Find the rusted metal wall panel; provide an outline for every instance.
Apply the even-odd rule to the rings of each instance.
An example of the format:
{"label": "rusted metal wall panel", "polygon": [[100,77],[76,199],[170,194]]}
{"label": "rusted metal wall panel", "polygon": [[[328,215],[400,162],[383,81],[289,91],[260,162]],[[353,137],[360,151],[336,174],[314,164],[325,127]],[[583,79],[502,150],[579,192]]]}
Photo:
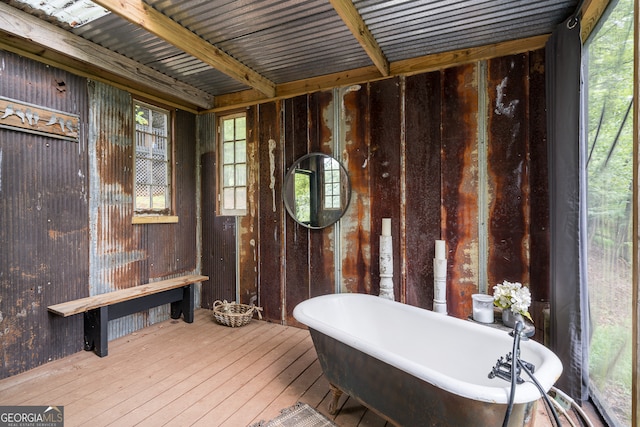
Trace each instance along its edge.
{"label": "rusted metal wall panel", "polygon": [[543,343],[545,336],[543,310],[550,305],[550,296],[549,268],[550,260],[549,235],[548,156],[548,149],[546,133],[546,123],[545,60],[545,53],[542,49],[529,53],[529,121],[530,191],[530,211],[529,215],[530,221],[530,280],[529,284],[532,296],[532,305],[530,311],[536,326],[536,340]]}
{"label": "rusted metal wall panel", "polygon": [[[236,226],[235,217],[216,216],[216,183],[218,178],[216,164],[216,118],[214,114],[205,114],[198,117],[198,128],[200,148],[201,184],[202,240],[202,274],[207,275],[210,279],[201,285],[201,306],[212,310],[216,300],[234,301],[236,297]],[[240,265],[246,265],[248,260],[244,260]]]}
{"label": "rusted metal wall panel", "polygon": [[88,233],[88,178],[86,126],[87,121],[86,80],[0,50],[0,96],[35,105],[77,115],[80,119],[79,143],[0,128],[0,379],[82,350],[82,318],[63,319],[48,313],[47,306],[72,297],[86,296],[89,292]]}
{"label": "rusted metal wall panel", "polygon": [[[132,226],[131,221],[133,214],[133,181],[132,170],[133,148],[133,133],[132,100],[129,93],[92,80],[89,84],[90,116],[90,127],[89,150],[91,195],[89,220],[91,233],[90,258],[90,294],[94,295],[146,283],[149,278],[149,257],[142,244],[147,238],[146,227]],[[109,337],[121,336],[145,326],[147,316],[139,313],[109,322]]]}
{"label": "rusted metal wall panel", "polygon": [[248,214],[238,219],[238,267],[240,302],[245,304],[258,303],[258,261],[259,223],[258,219],[259,211],[259,180],[260,166],[257,160],[259,147],[257,137],[258,133],[256,129],[258,108],[254,106],[247,109],[247,156],[249,160],[248,167]]}
{"label": "rusted metal wall panel", "polygon": [[391,230],[393,249],[394,294],[398,296],[398,300],[405,298],[401,296],[399,275],[400,271],[400,260],[397,256],[400,252],[401,188],[401,151],[401,95],[399,78],[370,83],[370,136],[371,140],[370,157],[371,179],[370,184],[371,198],[375,202],[371,204],[371,273],[373,278],[370,293],[378,294],[380,289],[379,264],[379,237],[381,233],[382,218],[391,218]]}
{"label": "rusted metal wall panel", "polygon": [[530,285],[533,301],[549,301],[550,292],[549,273],[549,214],[548,149],[546,131],[546,123],[545,60],[545,52],[541,49],[529,54],[529,125],[530,187]]}
{"label": "rusted metal wall panel", "polygon": [[336,101],[343,105],[344,123],[343,122],[344,145],[342,161],[349,173],[352,190],[350,206],[341,221],[341,248],[342,258],[340,292],[357,292],[370,293],[372,286],[372,272],[371,216],[370,177],[372,173],[370,163],[369,106],[369,85],[349,87],[340,92],[340,99]]}
{"label": "rusted metal wall panel", "polygon": [[477,63],[443,70],[442,105],[442,182],[443,236],[448,248],[447,303],[448,313],[457,317],[466,317],[471,311],[471,295],[477,291],[478,273],[478,170],[477,166],[478,140],[478,98]]}
{"label": "rusted metal wall panel", "polygon": [[258,140],[259,148],[257,160],[260,166],[259,216],[259,303],[264,309],[263,315],[266,319],[279,322],[283,321],[283,313],[284,307],[282,286],[284,261],[283,256],[285,251],[283,230],[284,210],[281,195],[283,172],[283,148],[281,139],[282,119],[282,109],[280,101],[259,105],[258,132]]}
{"label": "rusted metal wall panel", "polygon": [[146,226],[148,235],[145,244],[149,251],[149,257],[152,261],[150,265],[149,276],[153,279],[165,277],[169,274],[187,273],[195,271],[196,265],[196,215],[197,211],[195,195],[196,181],[196,119],[194,114],[180,110],[175,110],[173,137],[174,146],[173,155],[173,168],[175,183],[175,213],[179,218],[179,222],[175,224],[151,224]]}
{"label": "rusted metal wall panel", "polygon": [[528,76],[528,54],[513,55],[487,61],[488,118],[487,165],[488,176],[489,210],[487,277],[490,287],[505,280],[528,284],[529,258],[529,235],[528,212],[529,205],[528,124],[527,82]]}
{"label": "rusted metal wall panel", "polygon": [[[335,238],[332,226],[326,229],[311,232],[309,238],[309,254],[310,266],[309,277],[311,297],[321,295],[334,293],[336,288],[335,281]],[[340,142],[344,140],[334,135],[335,122],[333,90],[332,91],[318,92],[308,95],[309,115],[309,152],[322,152],[331,155],[340,161],[340,152],[334,152],[334,143],[336,139]]]}
{"label": "rusted metal wall panel", "polygon": [[441,199],[441,102],[441,72],[433,72],[406,78],[405,89],[406,157],[405,175],[406,185],[406,212],[405,223],[406,245],[403,252],[406,259],[406,303],[429,309],[433,308],[433,259],[435,255],[435,241],[441,238],[441,212],[439,200]]}
{"label": "rusted metal wall panel", "polygon": [[[192,113],[176,112],[173,129],[174,212],[179,218],[178,224],[132,224],[133,209],[133,133],[132,97],[129,93],[92,80],[89,84],[90,115],[89,162],[91,193],[89,206],[90,246],[90,291],[92,295],[129,287],[164,278],[169,278],[186,273],[195,272],[196,262],[195,172],[196,168],[195,117]],[[111,340],[161,320],[168,318],[169,310],[166,305],[109,322],[109,335]]]}
{"label": "rusted metal wall panel", "polygon": [[[258,252],[259,273],[257,277],[260,300],[270,319],[295,324],[291,311],[300,300],[334,290],[375,294],[379,293],[379,237],[382,217],[391,217],[394,240],[394,293],[397,300],[421,307],[432,309],[434,240],[445,239],[448,251],[447,303],[449,315],[465,318],[471,314],[471,294],[481,291],[492,293],[492,285],[505,279],[530,284],[530,256],[540,284],[531,283],[533,296],[543,302],[548,283],[544,277],[548,263],[548,218],[544,110],[544,51],[540,51],[454,67],[428,73],[339,88],[257,107],[260,111],[252,129],[259,133],[257,162],[261,174],[256,192],[260,200]],[[298,157],[312,151],[330,152],[339,146],[339,155],[334,154],[348,169],[352,190],[351,204],[336,228],[306,231],[284,214],[279,189],[286,170]],[[541,250],[532,256],[533,245]]]}
{"label": "rusted metal wall panel", "polygon": [[[285,245],[284,272],[284,295],[286,302],[286,323],[291,324],[294,320],[292,314],[293,309],[296,304],[309,298],[310,292],[310,265],[309,261],[310,241],[310,235],[314,232],[300,225],[292,219],[290,215],[285,215],[284,222]],[[283,122],[284,134],[284,143],[283,150],[285,173],[295,162],[300,157],[309,153],[308,134],[313,132],[308,120],[308,97],[305,95],[284,101],[284,118]]]}

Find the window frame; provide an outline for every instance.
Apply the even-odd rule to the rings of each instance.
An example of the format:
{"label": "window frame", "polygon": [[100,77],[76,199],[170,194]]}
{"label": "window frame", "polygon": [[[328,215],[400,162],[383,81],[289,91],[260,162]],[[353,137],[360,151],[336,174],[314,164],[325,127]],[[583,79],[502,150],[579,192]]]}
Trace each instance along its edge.
{"label": "window frame", "polygon": [[[323,160],[322,167],[322,209],[328,211],[338,211],[342,209],[342,203],[343,193],[341,185],[341,168],[337,160],[332,157],[331,158]],[[331,206],[328,206],[327,200],[331,198]],[[333,191],[333,189],[337,184],[337,192]],[[327,167],[328,162],[332,166],[328,169]],[[335,180],[336,176],[335,176],[337,172],[337,180]],[[329,174],[331,179],[327,179]],[[337,207],[336,204],[336,199],[337,201]]]}
{"label": "window frame", "polygon": [[[245,216],[248,212],[248,198],[249,176],[248,151],[248,129],[246,128],[247,118],[246,111],[234,111],[223,115],[219,115],[216,119],[217,129],[217,161],[218,165],[217,172],[218,185],[217,198],[217,210],[220,216]],[[235,120],[239,118],[245,118],[245,133],[244,137],[245,149],[245,156],[244,160],[245,170],[245,181],[244,185],[224,186],[224,166],[232,163],[224,163],[224,122],[227,120]],[[240,209],[236,206],[232,209],[224,207],[224,190],[231,187],[235,189],[244,187],[245,191],[245,207]],[[234,134],[233,140],[235,153],[235,144],[243,139],[236,139]],[[233,162],[234,166],[241,164],[243,162]]]}
{"label": "window frame", "polygon": [[[174,120],[175,116],[170,108],[166,106],[155,104],[140,98],[133,98],[132,103],[133,133],[133,154],[132,159],[133,189],[132,196],[133,211],[132,224],[167,223],[177,223],[179,218],[174,212],[175,202],[175,170],[172,163],[175,156],[175,149]],[[136,161],[138,156],[137,143],[138,132],[136,118],[136,106],[139,106],[165,115],[166,119],[166,168],[167,181],[166,190],[167,194],[165,202],[166,206],[162,209],[141,209],[137,207],[136,202],[137,170]]]}

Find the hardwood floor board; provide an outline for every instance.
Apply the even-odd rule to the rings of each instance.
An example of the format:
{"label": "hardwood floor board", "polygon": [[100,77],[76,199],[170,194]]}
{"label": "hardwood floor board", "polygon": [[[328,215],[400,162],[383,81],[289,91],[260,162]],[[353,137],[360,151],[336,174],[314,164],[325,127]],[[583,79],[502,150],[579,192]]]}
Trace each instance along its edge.
{"label": "hardwood floor board", "polygon": [[[248,369],[244,370],[236,375],[230,383],[225,385],[225,389],[218,389],[213,391],[217,399],[224,397],[217,405],[210,404],[210,394],[199,399],[177,417],[170,421],[165,425],[221,425],[238,410],[244,410],[243,405],[254,397],[263,387],[288,368],[302,355],[310,349],[307,331],[297,330],[303,332],[295,337],[300,340],[294,345],[293,341],[285,343],[262,357]],[[221,397],[220,392],[225,393]]]}
{"label": "hardwood floor board", "polygon": [[256,416],[258,414],[262,412],[281,394],[287,392],[288,401],[279,403],[283,405],[273,413],[275,417],[281,409],[292,405],[288,402],[297,401],[297,395],[302,393],[299,387],[303,384],[296,384],[296,380],[302,376],[307,369],[318,359],[312,343],[310,343],[310,349],[301,356],[281,373],[274,378],[261,389],[256,392],[252,395],[253,390],[245,394],[246,398],[246,402],[240,409],[235,412],[220,425],[223,427],[232,427],[249,425]]}
{"label": "hardwood floor board", "polygon": [[[149,418],[140,422],[141,426],[148,425],[154,427],[158,425],[158,420],[171,425],[188,425],[187,420],[196,420],[213,407],[219,406],[236,389],[253,380],[258,373],[273,363],[284,354],[291,350],[285,339],[300,341],[304,339],[304,332],[294,328],[285,328],[271,324],[267,324],[262,327],[273,327],[282,329],[281,333],[275,338],[263,344],[262,348],[248,352],[242,347],[236,349],[243,355],[231,365],[226,364],[212,367],[203,376],[197,384],[186,393],[178,396],[174,400],[160,408],[154,407],[149,415],[153,414],[153,419]],[[188,416],[194,411],[191,407],[198,404],[203,406],[207,410],[200,409],[198,417]],[[138,409],[149,410],[145,407]]]}
{"label": "hardwood floor board", "polygon": [[250,424],[256,423],[262,420],[269,420],[279,415],[281,410],[288,407],[287,405],[294,401],[297,403],[302,397],[323,374],[320,364],[316,358],[306,370],[288,387],[281,393],[275,397],[273,401],[266,406],[263,411],[251,420]]}
{"label": "hardwood floor board", "polygon": [[[181,357],[182,352],[189,352],[189,348],[193,348],[202,334],[198,332],[198,326],[193,327],[181,321],[174,323],[168,320],[166,328],[174,328],[169,336],[160,335],[148,343],[144,341],[138,342],[135,337],[127,336],[128,340],[133,340],[134,350],[122,352],[116,351],[104,358],[99,358],[94,355],[94,362],[87,369],[83,370],[84,375],[65,385],[65,388],[72,387],[72,393],[67,392],[58,397],[59,404],[73,409],[78,406],[82,407],[91,402],[102,405],[108,404],[104,399],[116,399],[124,394],[117,391],[126,389],[128,385],[133,383],[136,377],[142,375],[146,377],[152,376],[156,378],[166,371],[166,365],[171,364],[174,357]],[[64,389],[51,390],[50,398],[54,398],[53,393],[60,391],[64,392]],[[181,343],[175,351],[170,349],[177,343]],[[118,370],[119,376],[111,375],[114,370]],[[113,342],[125,341],[121,339]]]}
{"label": "hardwood floor board", "polygon": [[359,427],[395,427],[390,423],[389,423],[371,410],[367,409],[358,426]]}
{"label": "hardwood floor board", "polygon": [[[11,401],[21,405],[30,405],[45,402],[62,405],[70,399],[69,389],[74,389],[86,392],[92,385],[108,376],[108,368],[119,369],[119,365],[126,368],[130,364],[136,360],[136,355],[129,351],[125,351],[122,355],[109,358],[100,358],[92,352],[83,351],[68,358],[63,359],[54,365],[55,369],[46,376],[46,388],[41,387],[39,382],[29,382],[20,384],[16,393],[6,390],[11,396]],[[127,336],[127,339],[142,338],[136,342],[143,349],[137,354],[137,358],[144,357],[152,358],[154,353],[144,351],[144,345],[160,342],[166,331],[167,337],[175,333],[175,326],[165,322],[144,329],[142,336]],[[121,340],[113,340],[115,344]],[[48,364],[39,368],[45,368]],[[152,329],[150,332],[145,329]]]}
{"label": "hardwood floor board", "polygon": [[345,401],[340,408],[339,412],[334,420],[338,424],[342,427],[351,427],[358,426],[365,413],[366,409],[360,402],[353,398],[347,396]]}
{"label": "hardwood floor board", "polygon": [[[113,409],[118,411],[119,417],[109,416],[94,427],[112,424],[112,425],[135,424],[153,416],[179,397],[188,394],[195,385],[207,380],[208,377],[236,362],[239,357],[233,353],[242,354],[257,351],[260,347],[265,345],[282,331],[272,327],[266,331],[255,322],[256,327],[252,329],[252,323],[243,327],[248,332],[243,334],[235,342],[237,347],[231,352],[222,346],[204,347],[205,355],[195,354],[196,360],[185,363],[183,369],[175,371],[172,375],[160,383],[153,385],[152,389],[128,399]],[[223,359],[227,359],[225,364]]]}
{"label": "hardwood floor board", "polygon": [[300,401],[308,404],[313,407],[328,418],[332,419],[335,417],[328,413],[328,396],[330,396],[330,392],[329,383],[323,374],[317,379],[305,393],[301,396]]}
{"label": "hardwood floor board", "polygon": [[[22,374],[14,376],[4,380],[0,383],[0,399],[6,394],[11,400],[12,404],[29,404],[20,396],[26,396],[31,399],[39,399],[38,391],[43,399],[56,396],[55,389],[60,386],[64,391],[66,386],[83,377],[85,368],[95,366],[97,356],[92,352],[82,351],[58,361],[53,361]],[[166,333],[171,334],[173,329],[164,323],[154,325],[139,332],[134,333],[141,343],[157,341],[160,336]],[[44,389],[36,385],[36,389],[31,389],[29,385],[38,384],[37,380],[43,381],[46,379],[48,387]],[[130,352],[126,352],[127,356],[134,358]],[[112,347],[117,347],[117,339]],[[134,339],[130,335],[127,339]]]}
{"label": "hardwood floor board", "polygon": [[[94,393],[92,399],[96,400],[103,410],[95,423],[93,419],[97,416],[95,408],[91,410],[87,409],[74,412],[75,416],[69,421],[80,424],[91,421],[93,426],[106,425],[125,416],[150,401],[158,399],[155,405],[161,405],[162,400],[159,395],[166,393],[165,399],[183,392],[180,388],[190,388],[201,372],[221,359],[227,357],[229,352],[226,348],[216,348],[215,341],[208,338],[203,340],[202,334],[209,334],[209,330],[203,330],[196,339],[204,341],[193,344],[193,337],[181,336],[181,340],[176,341],[159,352],[168,354],[156,364],[140,367],[139,375],[104,387],[101,393]],[[232,335],[225,331],[230,328],[212,324],[210,329],[215,328],[226,328],[223,336],[226,341],[235,343],[239,346],[247,345],[250,341],[260,337],[263,333],[257,325],[248,324],[245,330],[237,331]],[[121,422],[132,423],[128,419]]]}

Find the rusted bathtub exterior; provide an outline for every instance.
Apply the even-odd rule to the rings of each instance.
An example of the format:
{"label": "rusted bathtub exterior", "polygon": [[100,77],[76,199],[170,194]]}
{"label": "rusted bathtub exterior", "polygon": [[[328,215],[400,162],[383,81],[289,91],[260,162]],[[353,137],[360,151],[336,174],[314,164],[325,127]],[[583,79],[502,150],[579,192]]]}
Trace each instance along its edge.
{"label": "rusted bathtub exterior", "polygon": [[[498,358],[511,351],[512,338],[503,331],[399,303],[364,294],[338,294],[313,298],[298,305],[294,311],[295,318],[308,326],[324,373],[330,383],[398,426],[501,426],[505,415],[510,389],[509,382],[497,378],[489,379],[488,375]],[[551,351],[534,341],[522,341],[522,358],[536,366],[536,378],[547,391],[560,375],[562,368],[560,361]],[[540,395],[534,384],[528,381],[516,387],[515,404],[508,426],[531,425],[532,410]]]}

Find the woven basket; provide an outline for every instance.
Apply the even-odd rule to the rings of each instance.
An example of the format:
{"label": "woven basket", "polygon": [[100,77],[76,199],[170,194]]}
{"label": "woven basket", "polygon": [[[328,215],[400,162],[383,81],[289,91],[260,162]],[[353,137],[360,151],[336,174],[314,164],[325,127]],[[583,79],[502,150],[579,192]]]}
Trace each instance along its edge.
{"label": "woven basket", "polygon": [[262,308],[251,305],[242,304],[234,302],[221,301],[217,300],[214,304],[213,316],[217,322],[223,325],[233,327],[238,327],[243,326],[249,323],[253,317],[256,312],[261,320],[261,312]]}

